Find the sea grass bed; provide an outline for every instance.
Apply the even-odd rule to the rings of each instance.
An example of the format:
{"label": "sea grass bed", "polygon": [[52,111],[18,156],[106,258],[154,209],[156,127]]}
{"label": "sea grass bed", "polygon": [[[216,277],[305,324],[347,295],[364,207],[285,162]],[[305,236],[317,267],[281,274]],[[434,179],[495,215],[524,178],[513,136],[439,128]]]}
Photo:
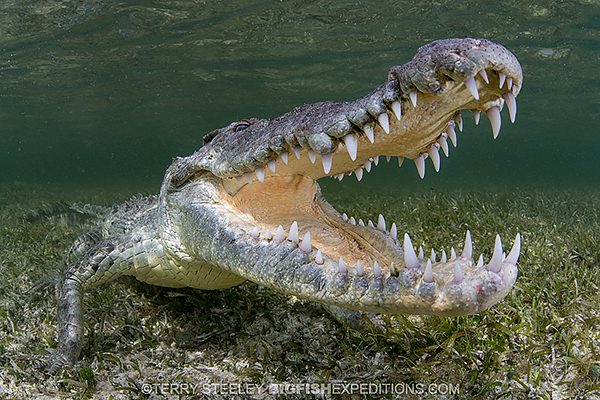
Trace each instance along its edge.
{"label": "sea grass bed", "polygon": [[[354,216],[375,219],[379,209],[413,235],[415,244],[422,244],[426,251],[452,242],[460,248],[466,228],[471,230],[479,249],[491,250],[496,233],[513,238],[518,229],[524,239],[516,286],[504,302],[479,315],[455,318],[400,316],[386,316],[357,330],[339,324],[319,305],[296,300],[250,283],[228,290],[210,292],[156,288],[126,278],[87,294],[87,329],[80,370],[49,378],[38,371],[56,342],[55,305],[52,288],[31,290],[36,283],[52,280],[65,249],[90,223],[76,216],[45,217],[26,221],[26,217],[55,203],[78,201],[106,205],[129,198],[132,188],[119,190],[80,189],[14,184],[0,187],[0,398],[187,398],[184,384],[195,385],[195,397],[231,398],[233,385],[266,389],[253,398],[278,398],[266,390],[273,383],[309,384],[352,383],[402,384],[405,389],[424,388],[425,393],[405,393],[406,398],[600,398],[600,193],[586,191],[446,191],[392,192],[354,196],[351,190],[327,193],[338,209]],[[458,389],[458,393],[429,393],[431,385],[445,384]],[[203,393],[210,383],[220,384],[220,393]],[[143,394],[143,384],[153,385],[151,395]],[[157,387],[162,384],[179,384],[179,393],[174,386]],[[292,393],[284,398],[305,398]]]}

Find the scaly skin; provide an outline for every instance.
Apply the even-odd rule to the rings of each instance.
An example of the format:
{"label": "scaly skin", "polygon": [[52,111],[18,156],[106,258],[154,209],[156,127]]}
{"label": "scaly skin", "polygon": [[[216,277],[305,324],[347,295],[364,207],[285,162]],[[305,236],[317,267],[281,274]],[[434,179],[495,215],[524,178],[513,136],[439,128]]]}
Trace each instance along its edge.
{"label": "scaly skin", "polygon": [[449,316],[477,313],[504,299],[516,280],[520,241],[518,234],[512,250],[504,257],[499,235],[491,261],[474,262],[469,232],[461,255],[442,253],[440,259],[417,256],[407,233],[400,244],[395,223],[390,227],[381,215],[377,224],[361,222],[340,214],[322,197],[316,179],[326,176],[341,178],[353,172],[359,180],[382,155],[413,159],[423,177],[426,157],[431,158],[435,168],[439,168],[439,148],[447,154],[447,137],[455,142],[455,125],[460,123],[460,109],[487,112],[496,137],[500,127],[500,111],[506,101],[514,122],[517,95],[522,85],[522,69],[513,54],[501,46],[483,39],[447,39],[426,45],[406,64],[392,67],[384,84],[365,97],[347,103],[325,102],[302,106],[274,120],[248,119],[207,134],[204,146],[189,157],[176,159],[166,172],[159,198],[139,198],[115,209],[92,233],[77,241],[69,255],[77,260],[68,266],[58,289],[59,345],[48,364],[51,372],[76,362],[80,349],[83,331],[81,298],[83,291],[126,274],[145,282],[170,287],[222,289],[250,280],[282,292],[337,307],[379,313],[435,314]]}

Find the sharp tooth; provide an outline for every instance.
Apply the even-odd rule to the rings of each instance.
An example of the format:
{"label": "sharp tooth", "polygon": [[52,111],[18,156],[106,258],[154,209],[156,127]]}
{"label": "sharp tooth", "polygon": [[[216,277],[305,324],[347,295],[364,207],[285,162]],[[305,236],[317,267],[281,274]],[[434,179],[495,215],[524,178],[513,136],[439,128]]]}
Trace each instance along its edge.
{"label": "sharp tooth", "polygon": [[276,161],[274,160],[272,160],[268,162],[267,165],[269,169],[273,173],[275,173],[276,169]]}
{"label": "sharp tooth", "polygon": [[288,238],[291,241],[295,243],[298,243],[299,239],[298,227],[298,223],[295,221],[293,221],[290,228]]}
{"label": "sharp tooth", "polygon": [[352,134],[346,134],[343,139],[346,149],[352,161],[356,160],[357,156],[357,153],[358,143],[356,135]]}
{"label": "sharp tooth", "polygon": [[446,250],[442,250],[442,253],[440,262],[442,263],[446,263],[447,259],[447,255],[445,251]]}
{"label": "sharp tooth", "polygon": [[418,258],[421,260],[425,259],[424,258],[424,251],[422,246],[419,246]]}
{"label": "sharp tooth", "polygon": [[391,108],[397,120],[400,121],[402,114],[401,104],[400,101],[395,101],[391,104]]}
{"label": "sharp tooth", "polygon": [[512,93],[508,92],[503,95],[503,96],[508,108],[510,120],[513,124],[515,122],[516,118],[517,109],[517,105],[515,96]]}
{"label": "sharp tooth", "polygon": [[462,270],[458,261],[455,264],[455,266],[453,280],[454,283],[459,283],[463,281],[464,277]]}
{"label": "sharp tooth", "polygon": [[483,266],[484,265],[484,261],[483,254],[481,254],[476,265],[476,268],[479,268]]}
{"label": "sharp tooth", "polygon": [[293,149],[294,154],[296,158],[296,159],[300,159],[301,155],[301,147],[297,146],[294,146]]}
{"label": "sharp tooth", "polygon": [[372,221],[370,220],[369,219],[367,225],[369,228],[373,228],[374,229],[375,227]]}
{"label": "sharp tooth", "polygon": [[357,179],[359,181],[361,181],[363,176],[363,171],[361,166],[354,171]]}
{"label": "sharp tooth", "polygon": [[471,259],[472,257],[472,240],[471,235],[469,230],[467,230],[465,240],[464,249],[463,247],[462,257],[467,259]]}
{"label": "sharp tooth", "polygon": [[509,77],[507,80],[507,85],[508,89],[512,89],[513,83],[513,79]]}
{"label": "sharp tooth", "polygon": [[436,254],[433,248],[431,250],[431,255],[430,260],[431,258],[432,262],[436,262]]}
{"label": "sharp tooth", "polygon": [[521,234],[517,233],[513,246],[511,250],[508,255],[504,261],[504,262],[516,265],[520,254],[521,240],[520,235]]}
{"label": "sharp tooth", "polygon": [[382,214],[379,214],[378,219],[377,229],[378,229],[383,232],[387,232],[386,227],[386,222]]}
{"label": "sharp tooth", "polygon": [[393,222],[390,231],[390,236],[395,240],[397,240],[397,227],[395,222]]}
{"label": "sharp tooth", "polygon": [[413,107],[416,107],[417,105],[417,92],[415,91],[411,91],[409,94],[410,99],[413,105]]}
{"label": "sharp tooth", "polygon": [[378,166],[379,160],[380,159],[379,156],[375,156],[374,158],[373,156],[373,162],[375,166]]}
{"label": "sharp tooth", "polygon": [[438,140],[438,142],[446,157],[450,156],[449,155],[449,149],[447,141],[447,136],[444,134],[442,134]]}
{"label": "sharp tooth", "polygon": [[502,88],[505,82],[506,78],[506,77],[505,73],[501,72],[499,74],[499,88]]}
{"label": "sharp tooth", "polygon": [[434,170],[439,173],[440,167],[440,162],[439,147],[435,143],[431,146],[428,152],[434,166]]}
{"label": "sharp tooth", "polygon": [[364,163],[364,169],[368,172],[370,172],[372,167],[372,161],[368,160]]}
{"label": "sharp tooth", "polygon": [[479,74],[486,83],[489,84],[489,78],[485,69],[483,69],[479,71]]}
{"label": "sharp tooth", "polygon": [[282,226],[283,225],[279,225],[275,233],[274,240],[275,242],[280,243],[284,241],[285,239],[285,232]]}
{"label": "sharp tooth", "polygon": [[313,165],[316,161],[316,153],[314,151],[310,150],[307,151],[309,158],[310,161]]}
{"label": "sharp tooth", "polygon": [[262,168],[257,168],[255,171],[256,176],[259,182],[264,182],[265,175],[264,168],[260,167]]}
{"label": "sharp tooth", "polygon": [[474,121],[475,125],[479,125],[481,112],[478,110],[473,110]]}
{"label": "sharp tooth", "polygon": [[516,96],[516,94],[517,94],[519,90],[519,86],[515,84],[513,84],[513,86],[511,90],[514,95]]}
{"label": "sharp tooth", "polygon": [[388,163],[391,159],[391,156],[387,155],[386,156],[386,160]]}
{"label": "sharp tooth", "polygon": [[263,234],[263,237],[267,240],[269,240],[273,238],[272,234],[270,230],[266,230]]}
{"label": "sharp tooth", "polygon": [[404,260],[405,264],[407,268],[419,268],[419,262],[413,248],[412,242],[409,235],[405,232],[403,244]]}
{"label": "sharp tooth", "polygon": [[310,253],[312,250],[311,237],[310,232],[306,232],[304,236],[302,241],[299,246],[300,250],[304,252],[305,253]]}
{"label": "sharp tooth", "polygon": [[363,226],[364,228],[365,224],[364,221],[361,219],[358,220],[358,225]]}
{"label": "sharp tooth", "polygon": [[451,122],[446,129],[446,132],[452,143],[454,147],[457,147],[457,137],[456,133],[454,129],[454,126]]}
{"label": "sharp tooth", "polygon": [[289,164],[288,163],[289,158],[288,157],[288,153],[286,152],[284,152],[280,154],[280,158],[285,165]]}
{"label": "sharp tooth", "polygon": [[337,179],[340,181],[342,181],[345,175],[343,174],[345,173],[341,173],[337,175]]}
{"label": "sharp tooth", "polygon": [[244,174],[244,175],[248,184],[252,183],[253,179],[252,173],[248,173]]}
{"label": "sharp tooth", "polygon": [[454,248],[455,247],[451,247],[451,250],[450,259],[448,260],[452,261],[456,260],[457,257],[456,252]]}
{"label": "sharp tooth", "polygon": [[382,112],[384,113],[379,114],[377,118],[378,121],[380,125],[386,134],[390,134],[389,119],[387,112]]}
{"label": "sharp tooth", "polygon": [[315,256],[315,263],[321,265],[325,262],[324,261],[321,251],[322,250],[317,250],[317,252]]}
{"label": "sharp tooth", "polygon": [[378,262],[374,260],[373,269],[374,278],[380,278],[381,276],[381,269]]}
{"label": "sharp tooth", "polygon": [[459,112],[455,119],[456,123],[457,126],[460,132],[464,131],[463,130],[463,122],[461,113]]}
{"label": "sharp tooth", "polygon": [[254,238],[258,238],[260,234],[258,227],[253,227],[251,231],[251,236]]}
{"label": "sharp tooth", "polygon": [[498,108],[494,106],[487,110],[486,113],[490,122],[494,140],[498,137],[500,131],[501,125],[501,119],[500,112]]}
{"label": "sharp tooth", "polygon": [[346,222],[348,221],[348,217],[346,213],[343,213],[342,215],[342,219]]}
{"label": "sharp tooth", "polygon": [[358,276],[362,276],[364,272],[362,264],[362,261],[358,260],[355,267],[356,271],[356,275]]}
{"label": "sharp tooth", "polygon": [[372,125],[370,124],[368,124],[363,127],[365,134],[370,142],[370,143],[374,143],[375,139],[374,134],[374,130]]}
{"label": "sharp tooth", "polygon": [[422,155],[414,159],[414,160],[418,173],[421,179],[423,179],[425,175],[425,160],[423,156]]}
{"label": "sharp tooth", "polygon": [[322,154],[322,163],[323,169],[325,174],[328,174],[331,170],[333,158],[333,153],[328,153],[330,154]]}
{"label": "sharp tooth", "polygon": [[342,274],[346,274],[347,272],[347,267],[342,257],[340,257],[338,263],[338,273]]}
{"label": "sharp tooth", "polygon": [[479,100],[479,95],[476,82],[474,78],[473,77],[469,77],[465,80],[465,84],[468,89],[473,97],[477,100]]}
{"label": "sharp tooth", "polygon": [[423,276],[423,281],[427,283],[432,283],[433,281],[432,267],[431,260],[428,260],[426,264],[425,270]]}
{"label": "sharp tooth", "polygon": [[404,161],[404,158],[399,156],[397,158],[398,167],[401,167]]}
{"label": "sharp tooth", "polygon": [[350,217],[349,223],[352,225],[356,225],[356,221],[354,217]]}
{"label": "sharp tooth", "polygon": [[494,251],[491,259],[487,267],[488,270],[494,272],[499,272],[501,268],[502,264],[502,255],[503,251],[502,246],[501,239],[499,235],[497,235],[495,243]]}

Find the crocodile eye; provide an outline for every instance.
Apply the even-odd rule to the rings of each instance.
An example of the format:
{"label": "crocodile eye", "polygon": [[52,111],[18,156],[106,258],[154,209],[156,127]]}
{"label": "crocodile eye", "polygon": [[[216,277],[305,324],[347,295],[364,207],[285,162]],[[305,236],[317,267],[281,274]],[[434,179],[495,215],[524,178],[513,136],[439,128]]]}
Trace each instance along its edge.
{"label": "crocodile eye", "polygon": [[235,131],[233,132],[239,132],[244,130],[250,126],[250,124],[246,122],[241,122],[237,124],[236,124],[233,130]]}

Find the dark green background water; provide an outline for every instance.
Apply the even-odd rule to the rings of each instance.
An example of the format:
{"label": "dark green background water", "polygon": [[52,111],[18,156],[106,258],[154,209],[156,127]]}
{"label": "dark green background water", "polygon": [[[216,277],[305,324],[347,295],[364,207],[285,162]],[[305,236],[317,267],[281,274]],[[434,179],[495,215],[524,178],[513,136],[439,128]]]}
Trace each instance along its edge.
{"label": "dark green background water", "polygon": [[600,181],[598,126],[600,119],[600,1],[521,1],[499,2],[465,1],[141,1],[0,1],[0,182],[88,185],[136,185],[155,191],[172,157],[194,152],[206,132],[246,116],[274,117],[304,102],[355,99],[382,83],[390,66],[410,60],[418,46],[443,37],[484,37],[504,44],[516,54],[524,68],[524,82],[516,125],[511,125],[505,115],[500,139],[493,141],[487,120],[475,128],[469,115],[465,114],[466,128],[450,158],[442,160],[442,172],[435,174],[429,160],[426,180],[421,183],[411,162],[401,169],[381,165],[365,178],[367,186],[383,182],[412,186],[468,188],[489,187],[597,187]]}

